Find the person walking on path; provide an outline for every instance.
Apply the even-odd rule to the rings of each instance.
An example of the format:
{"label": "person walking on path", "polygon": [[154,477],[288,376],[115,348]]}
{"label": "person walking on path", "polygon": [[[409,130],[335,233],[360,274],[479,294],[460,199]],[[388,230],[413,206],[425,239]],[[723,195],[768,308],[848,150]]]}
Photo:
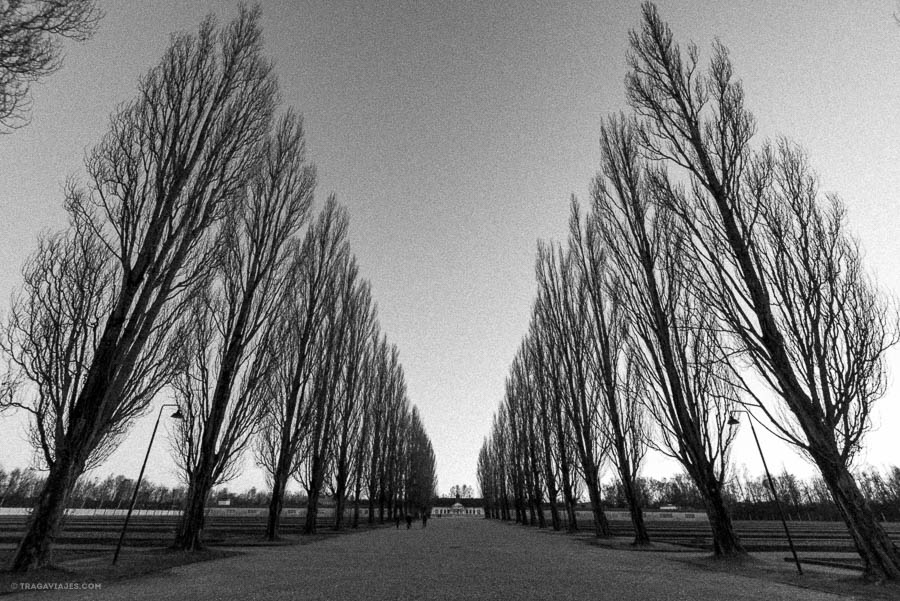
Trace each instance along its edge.
{"label": "person walking on path", "polygon": [[410,529],[412,524],[413,518],[412,514],[407,513],[406,515],[406,519],[407,529]]}
{"label": "person walking on path", "polygon": [[396,529],[400,529],[399,528],[401,521],[401,516],[399,512],[398,511],[395,515],[395,519]]}
{"label": "person walking on path", "polygon": [[422,522],[423,528],[427,527],[427,522],[429,515],[429,510],[428,512],[427,510],[423,512],[422,517]]}

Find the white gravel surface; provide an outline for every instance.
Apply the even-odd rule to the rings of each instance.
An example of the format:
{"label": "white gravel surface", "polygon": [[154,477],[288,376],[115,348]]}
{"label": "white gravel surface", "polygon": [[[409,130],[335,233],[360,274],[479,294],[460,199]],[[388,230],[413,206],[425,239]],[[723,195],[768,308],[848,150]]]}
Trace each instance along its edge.
{"label": "white gravel surface", "polygon": [[848,599],[833,595],[736,575],[702,570],[666,558],[664,554],[613,550],[587,545],[563,534],[553,534],[482,519],[432,519],[424,530],[418,522],[411,530],[388,528],[341,536],[306,545],[251,549],[241,556],[183,566],[143,578],[103,584],[101,590],[24,593],[21,598],[96,599],[123,600],[326,600],[518,600],[545,599],[674,601],[733,600],[795,601]]}

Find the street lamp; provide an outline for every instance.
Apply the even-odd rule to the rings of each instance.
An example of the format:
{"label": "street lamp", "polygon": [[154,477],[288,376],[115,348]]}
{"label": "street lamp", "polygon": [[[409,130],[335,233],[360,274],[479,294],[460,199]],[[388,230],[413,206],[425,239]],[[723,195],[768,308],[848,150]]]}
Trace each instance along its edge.
{"label": "street lamp", "polygon": [[161,405],[158,415],[147,449],[145,456],[134,490],[129,507],[116,549],[113,557],[112,564],[116,564],[125,536],[127,529],[136,501],[142,479],[152,446],[161,418],[164,407],[176,407],[176,412],[169,416],[174,419],[185,419],[177,404],[171,403]]}
{"label": "street lamp", "polygon": [[740,423],[734,414],[743,413],[747,414],[753,436],[761,458],[771,493],[778,509],[781,521],[797,568],[798,574],[802,576],[803,573],[800,561],[796,552],[786,521],[785,515],[770,473],[759,441],[753,423],[753,417],[747,410],[737,410],[732,412],[727,423],[732,428]]}

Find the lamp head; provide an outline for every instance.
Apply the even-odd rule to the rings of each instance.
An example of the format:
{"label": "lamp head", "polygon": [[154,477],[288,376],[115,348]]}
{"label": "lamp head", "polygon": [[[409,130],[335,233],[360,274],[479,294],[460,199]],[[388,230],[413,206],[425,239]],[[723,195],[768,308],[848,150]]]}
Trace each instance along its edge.
{"label": "lamp head", "polygon": [[738,425],[740,422],[734,414],[733,415],[732,413],[727,422],[727,424],[731,427]]}
{"label": "lamp head", "polygon": [[179,407],[179,409],[169,417],[173,419],[183,420],[184,416]]}

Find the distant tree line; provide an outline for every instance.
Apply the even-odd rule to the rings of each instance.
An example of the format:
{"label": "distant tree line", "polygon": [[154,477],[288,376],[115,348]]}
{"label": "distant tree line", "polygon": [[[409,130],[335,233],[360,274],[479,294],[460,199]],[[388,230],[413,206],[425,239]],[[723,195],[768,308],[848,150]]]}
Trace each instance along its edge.
{"label": "distant tree line", "polygon": [[[201,549],[205,515],[214,487],[235,477],[241,459],[250,450],[267,475],[271,489],[266,536],[276,539],[287,486],[292,478],[303,486],[309,504],[304,532],[315,533],[319,498],[330,495],[340,510],[334,528],[343,528],[343,508],[353,507],[352,525],[358,525],[361,504],[368,504],[370,521],[426,509],[436,490],[434,451],[417,409],[410,403],[398,350],[381,331],[369,283],[362,278],[348,241],[349,217],[332,195],[313,217],[316,170],[308,160],[302,119],[290,109],[279,110],[278,81],[263,51],[259,9],[241,5],[237,18],[222,26],[209,16],[195,33],[176,33],[160,62],[141,79],[137,96],[114,111],[107,134],[86,156],[86,182],[70,181],[63,197],[70,224],[63,231],[43,234],[23,269],[23,283],[0,330],[0,348],[7,361],[0,394],[3,406],[28,415],[30,442],[46,475],[36,490],[28,525],[11,563],[14,571],[27,571],[50,563],[52,545],[85,472],[103,463],[134,424],[164,393],[176,402],[182,419],[174,424],[172,450],[185,486],[174,547],[187,550]],[[85,19],[95,18],[92,2],[40,3],[79,6]]]}
{"label": "distant tree line", "polygon": [[[786,471],[773,475],[777,493],[790,520],[840,521],[840,514],[824,482],[820,477],[800,478]],[[736,520],[774,520],[780,517],[763,474],[753,477],[745,473],[736,472],[730,476],[724,491],[725,502]],[[641,506],[647,509],[674,506],[681,510],[703,508],[703,498],[690,478],[682,473],[669,478],[638,477],[635,481]],[[110,475],[105,478],[81,478],[71,494],[69,507],[87,509],[126,509],[134,490],[135,479],[120,475]],[[855,475],[871,508],[882,521],[900,521],[900,468],[892,467],[882,471],[870,468],[857,471]],[[0,507],[31,507],[45,479],[39,471],[17,468],[7,471],[0,466]],[[144,480],[137,498],[136,509],[180,510],[186,498],[186,486],[169,487]],[[227,501],[231,507],[268,508],[272,491],[253,488],[236,492],[223,485],[212,490],[209,497],[209,506],[217,506],[220,501]],[[627,497],[619,480],[611,480],[602,485],[602,499],[609,509],[628,509]],[[283,505],[293,507],[307,507],[308,498],[303,490],[285,493]],[[465,485],[450,487],[450,497],[472,498],[474,491]],[[338,504],[332,495],[323,497],[330,507]]]}
{"label": "distant tree line", "polygon": [[[786,471],[772,475],[777,494],[788,517],[795,520],[837,521],[843,519],[822,477],[800,478]],[[779,513],[769,489],[768,482],[762,474],[754,477],[737,472],[730,475],[723,492],[726,504],[735,520],[779,520]],[[658,478],[638,477],[636,481],[640,504],[646,508],[658,508],[664,506],[699,509],[704,508],[704,500],[691,479],[685,475],[677,475],[671,478]],[[871,468],[857,471],[855,476],[871,509],[881,521],[900,521],[900,468],[892,467],[882,472]],[[611,481],[603,486],[603,498],[610,508],[628,508],[627,498],[620,481]]]}
{"label": "distant tree line", "polygon": [[537,292],[529,329],[513,361],[504,396],[478,458],[479,480],[488,515],[544,527],[546,503],[552,527],[577,528],[574,507],[582,489],[590,501],[595,535],[609,536],[600,475],[602,466],[611,464],[619,481],[617,495],[629,508],[637,545],[648,542],[638,473],[648,447],[664,453],[682,465],[709,520],[716,555],[743,555],[745,551],[731,521],[757,487],[750,487],[729,500],[730,453],[740,421],[754,420],[809,459],[818,468],[820,480],[805,503],[813,507],[827,491],[837,514],[846,524],[870,578],[900,580],[900,552],[880,523],[869,480],[851,471],[871,424],[871,410],[886,388],[885,352],[898,341],[897,304],[880,290],[863,265],[859,242],[848,230],[844,205],[837,196],[821,194],[817,177],[802,149],[789,140],[755,142],[756,125],[725,46],[717,41],[705,66],[696,45],[680,46],[652,3],[643,3],[641,26],[630,33],[626,93],[631,112],[607,117],[600,131],[601,161],[587,208],[572,198],[567,242],[539,244],[536,265]]}
{"label": "distant tree line", "polygon": [[[104,478],[81,478],[70,496],[69,507],[77,509],[127,509],[134,491],[135,478],[122,475],[110,475]],[[0,507],[19,508],[32,506],[44,482],[44,476],[36,470],[16,468],[7,471],[0,466]],[[186,498],[187,489],[184,485],[168,486],[143,479],[135,505],[135,509],[160,510],[180,510]],[[234,491],[225,486],[218,486],[211,491],[208,501],[208,506],[217,506],[226,500],[231,507],[267,508],[271,498],[271,490],[253,487],[242,491]],[[308,499],[304,491],[296,490],[284,494],[283,502],[285,507],[307,507]],[[328,507],[336,505],[334,497],[324,496]]]}
{"label": "distant tree line", "polygon": [[453,498],[457,497],[464,498],[472,498],[474,494],[474,491],[472,487],[466,484],[461,485],[457,484],[452,486],[449,491],[449,495]]}

